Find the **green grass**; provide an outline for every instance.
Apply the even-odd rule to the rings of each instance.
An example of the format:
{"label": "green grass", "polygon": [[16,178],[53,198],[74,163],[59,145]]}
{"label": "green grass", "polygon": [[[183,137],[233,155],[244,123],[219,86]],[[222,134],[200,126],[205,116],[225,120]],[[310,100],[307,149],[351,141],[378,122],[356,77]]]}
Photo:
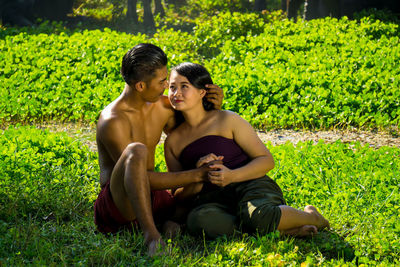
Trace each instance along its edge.
{"label": "green grass", "polygon": [[[275,157],[276,167],[269,173],[281,186],[288,204],[300,209],[309,204],[315,204],[331,222],[332,229],[321,233],[311,239],[296,239],[281,237],[277,232],[262,236],[251,236],[239,233],[231,238],[220,238],[213,241],[192,237],[185,234],[168,243],[171,253],[165,256],[147,257],[141,234],[123,232],[110,237],[97,233],[93,220],[93,203],[99,190],[98,178],[97,155],[79,142],[61,133],[54,133],[27,127],[12,127],[0,132],[0,248],[0,262],[6,266],[25,265],[147,265],[185,265],[260,266],[281,264],[286,265],[298,265],[302,263],[335,265],[342,264],[354,265],[364,263],[371,265],[399,265],[400,225],[398,218],[400,207],[400,148],[383,147],[376,149],[356,143],[348,144],[337,142],[329,145],[321,142],[316,145],[309,143],[299,143],[296,147],[289,143],[277,146],[267,145]],[[161,147],[157,147],[157,171],[165,170]]]}

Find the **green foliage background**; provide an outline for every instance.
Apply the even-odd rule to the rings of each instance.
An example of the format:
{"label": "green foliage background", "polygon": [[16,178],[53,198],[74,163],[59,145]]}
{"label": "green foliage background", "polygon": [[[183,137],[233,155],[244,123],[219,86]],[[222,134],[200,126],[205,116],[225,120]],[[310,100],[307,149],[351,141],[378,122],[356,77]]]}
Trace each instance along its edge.
{"label": "green foliage background", "polygon": [[0,122],[41,122],[49,120],[95,122],[99,111],[121,92],[123,85],[119,72],[121,57],[133,46],[141,42],[150,42],[160,46],[168,54],[170,67],[184,61],[198,62],[205,65],[211,72],[214,80],[225,92],[224,108],[238,112],[259,129],[279,128],[301,128],[316,129],[345,128],[377,128],[398,127],[400,119],[400,48],[398,24],[381,22],[367,17],[355,22],[344,18],[339,20],[328,18],[305,22],[300,20],[295,22],[284,19],[280,12],[259,14],[251,13],[232,13],[228,11],[217,14],[213,20],[197,17],[192,33],[163,27],[150,36],[146,34],[129,34],[108,29],[98,30],[67,29],[61,24],[45,23],[33,30],[9,28],[0,30],[0,84]]}

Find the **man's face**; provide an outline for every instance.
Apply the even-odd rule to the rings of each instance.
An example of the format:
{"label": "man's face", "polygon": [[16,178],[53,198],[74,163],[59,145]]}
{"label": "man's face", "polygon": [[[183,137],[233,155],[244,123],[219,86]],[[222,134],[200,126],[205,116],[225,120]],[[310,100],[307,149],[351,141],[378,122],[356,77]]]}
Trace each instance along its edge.
{"label": "man's face", "polygon": [[155,77],[150,80],[150,81],[146,82],[146,88],[143,92],[143,97],[147,100],[145,101],[154,102],[158,101],[161,96],[162,94],[163,96],[164,90],[168,87],[167,76],[168,74],[167,67],[165,66],[155,71]]}

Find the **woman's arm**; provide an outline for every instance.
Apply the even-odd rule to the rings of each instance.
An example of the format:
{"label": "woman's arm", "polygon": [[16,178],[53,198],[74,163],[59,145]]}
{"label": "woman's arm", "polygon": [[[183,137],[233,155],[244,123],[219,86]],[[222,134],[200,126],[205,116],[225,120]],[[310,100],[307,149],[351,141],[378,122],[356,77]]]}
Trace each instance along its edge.
{"label": "woman's arm", "polygon": [[225,186],[234,182],[241,182],[254,179],[261,177],[274,168],[274,161],[272,155],[259,138],[252,126],[245,120],[238,115],[232,112],[226,111],[227,119],[227,125],[232,131],[234,140],[244,151],[251,159],[249,163],[242,167],[232,170],[220,164],[216,164],[209,166],[215,170],[209,172],[209,176],[210,182],[220,186]]}

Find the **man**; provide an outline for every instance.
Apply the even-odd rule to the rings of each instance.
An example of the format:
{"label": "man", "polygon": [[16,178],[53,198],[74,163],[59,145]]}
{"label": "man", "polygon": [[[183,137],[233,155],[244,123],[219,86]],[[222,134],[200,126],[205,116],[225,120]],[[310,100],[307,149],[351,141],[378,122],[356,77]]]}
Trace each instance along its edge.
{"label": "man", "polygon": [[[189,171],[172,173],[154,173],[154,159],[155,149],[160,139],[163,129],[167,134],[175,125],[174,112],[167,97],[162,94],[167,87],[167,58],[164,52],[158,47],[151,44],[139,44],[126,53],[122,62],[121,73],[126,83],[123,91],[120,96],[106,107],[101,113],[98,121],[96,138],[99,156],[101,191],[95,204],[95,222],[100,232],[115,232],[125,227],[132,227],[132,223],[138,223],[143,231],[149,255],[153,255],[157,250],[159,246],[164,244],[154,222],[153,212],[167,210],[172,202],[172,196],[166,191],[150,191],[178,188],[194,182],[199,182],[207,179],[208,166]],[[208,98],[218,109],[221,105],[223,96],[222,90],[218,86],[209,85]]]}

